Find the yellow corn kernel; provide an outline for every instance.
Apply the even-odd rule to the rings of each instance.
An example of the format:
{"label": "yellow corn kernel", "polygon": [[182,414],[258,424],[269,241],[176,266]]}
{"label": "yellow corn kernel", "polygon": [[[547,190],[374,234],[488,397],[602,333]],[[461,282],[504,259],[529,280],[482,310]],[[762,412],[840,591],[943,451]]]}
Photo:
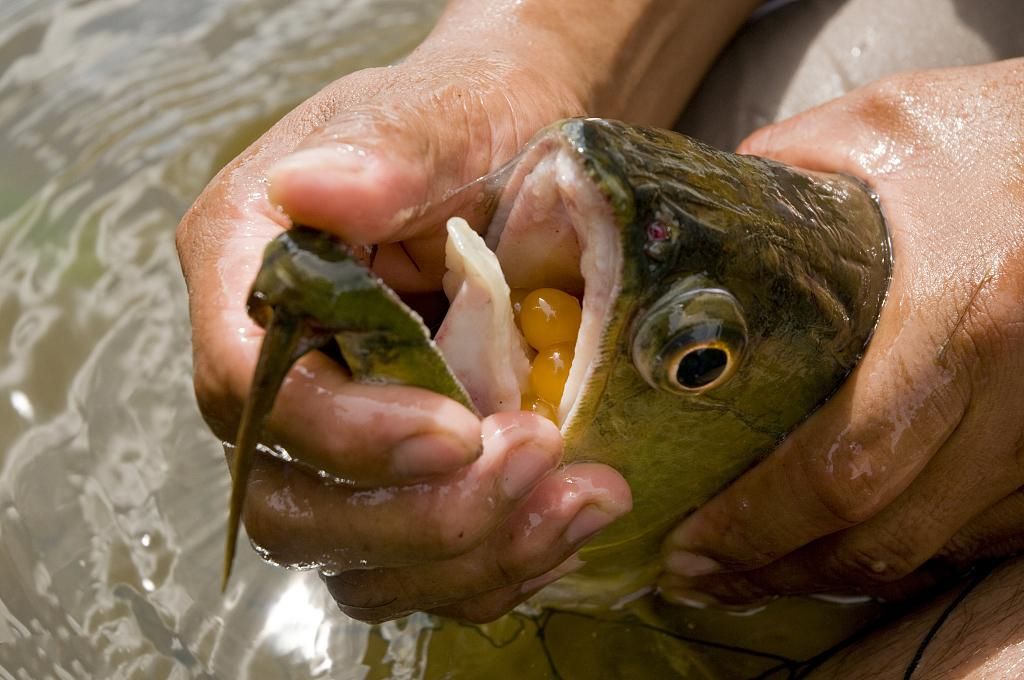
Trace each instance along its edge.
{"label": "yellow corn kernel", "polygon": [[510,288],[510,300],[514,316],[515,323],[520,326],[520,317],[523,300],[530,291],[528,289],[520,288]]}
{"label": "yellow corn kernel", "polygon": [[575,343],[581,323],[581,307],[579,301],[570,294],[551,288],[542,288],[533,291],[524,297],[521,304],[520,323],[525,339],[534,349],[541,350],[555,344],[564,343]]}
{"label": "yellow corn kernel", "polygon": [[560,403],[574,355],[574,343],[569,342],[552,345],[539,351],[532,364],[530,374],[530,384],[533,392],[540,399],[554,405]]}
{"label": "yellow corn kernel", "polygon": [[557,415],[555,407],[549,403],[533,395],[523,394],[521,401],[521,410],[528,411],[546,418],[557,424]]}

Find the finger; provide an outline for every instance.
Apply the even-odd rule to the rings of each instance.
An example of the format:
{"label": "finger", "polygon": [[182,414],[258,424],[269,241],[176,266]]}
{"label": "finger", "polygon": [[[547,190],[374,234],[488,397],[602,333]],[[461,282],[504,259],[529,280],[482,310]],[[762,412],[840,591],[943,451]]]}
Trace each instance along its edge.
{"label": "finger", "polygon": [[[824,538],[759,569],[735,573],[712,574],[690,578],[678,573],[664,584],[665,591],[690,590],[704,592],[726,603],[771,595],[834,592],[846,589],[875,594],[911,591],[907,583],[895,589],[886,586],[906,580],[949,543],[958,530],[1017,487],[1020,481],[1012,455],[1014,430],[1004,424],[1005,417],[981,405],[973,409],[911,486],[883,510],[866,522]],[[966,451],[976,454],[970,465],[964,465]],[[671,574],[672,559],[667,560]]]}
{"label": "finger", "polygon": [[[411,387],[353,383],[340,365],[319,352],[311,352],[299,361],[283,382],[264,430],[263,440],[285,448],[290,457],[314,469],[361,486],[401,483],[454,471],[473,461],[480,452],[480,421],[472,412],[454,401],[430,391]],[[205,342],[196,369],[197,393],[203,413],[217,415],[209,419],[217,434],[230,443],[236,437],[239,408],[247,398],[262,332],[238,312],[234,320],[252,333],[243,343],[237,343],[237,335],[220,335]]]}
{"label": "finger", "polygon": [[[464,407],[440,395],[412,387],[354,384],[341,366],[320,353],[313,352],[300,359],[284,381],[268,419],[264,439],[284,447],[293,458],[333,476],[366,486],[404,482],[428,475],[452,472],[475,459],[480,449],[480,420]],[[268,221],[259,223],[256,235],[233,237],[216,266],[195,272],[189,285],[195,292],[192,296],[193,339],[196,394],[200,409],[216,434],[224,441],[235,441],[242,404],[247,398],[264,332],[247,316],[245,300],[249,283],[255,276],[266,239],[282,228]]]}
{"label": "finger", "polygon": [[1018,490],[986,509],[955,534],[940,551],[938,555],[938,560],[960,567],[965,567],[979,560],[1010,556],[1024,552],[1024,491]]}
{"label": "finger", "polygon": [[268,422],[268,439],[284,446],[293,458],[313,468],[362,487],[399,483],[452,472],[472,462],[480,453],[481,424],[476,416],[457,402],[427,390],[411,387],[364,384],[351,381],[331,359],[315,351],[304,358],[285,380]]}
{"label": "finger", "polygon": [[[621,475],[605,465],[577,464],[551,474],[532,492],[527,500],[483,543],[473,550],[452,560],[394,569],[360,570],[343,573],[326,579],[330,591],[345,611],[355,618],[378,620],[393,618],[412,611],[437,608],[517,584],[520,596],[541,586],[536,579],[556,568],[593,536],[631,508],[629,488]],[[506,596],[489,601],[507,601]]]}
{"label": "finger", "polygon": [[251,539],[270,560],[287,565],[322,566],[331,571],[370,567],[393,567],[451,558],[478,546],[542,478],[558,464],[563,444],[557,427],[546,419],[523,412],[508,412],[489,417],[483,424],[483,453],[474,463],[451,476],[414,484],[363,490],[327,482],[288,463],[269,456],[259,456],[250,475],[244,520]]}
{"label": "finger", "polygon": [[[453,198],[452,192],[491,171],[518,151],[520,144],[549,121],[534,100],[519,102],[517,94],[508,92],[507,85],[488,78],[478,81],[465,77],[451,79],[448,87],[422,94],[419,87],[398,95],[376,99],[372,105],[342,111],[305,140],[299,149],[278,162],[269,172],[271,199],[296,221],[334,232],[349,241],[364,244],[428,238],[443,242],[442,221],[455,212],[476,223],[486,207],[476,203],[474,192],[461,192]],[[479,66],[461,64],[462,69],[474,72]]]}
{"label": "finger", "polygon": [[[827,103],[776,123],[765,126],[755,131],[742,141],[737,148],[737,153],[761,156],[806,169],[837,172],[848,165],[848,149],[857,147],[864,129],[862,123],[846,112],[846,103],[842,100]],[[827,138],[828,144],[822,144]]]}
{"label": "finger", "polygon": [[486,172],[491,160],[487,157],[490,120],[480,106],[468,111],[452,91],[427,100],[398,98],[382,99],[371,106],[342,111],[307,138],[295,152],[279,160],[269,171],[271,201],[281,206],[294,220],[329,230],[359,243],[372,243],[406,238],[412,234],[402,231],[411,211],[438,202],[446,193]]}
{"label": "finger", "polygon": [[586,564],[574,554],[560,565],[551,570],[524,583],[506,587],[428,611],[433,614],[481,624],[496,620],[533,596],[545,587],[565,576],[582,568]]}
{"label": "finger", "polygon": [[849,174],[873,183],[898,170],[904,165],[902,141],[914,138],[914,131],[919,125],[912,106],[908,106],[907,88],[914,85],[903,76],[895,76],[872,83],[856,90],[841,98],[830,101],[780,122],[758,129],[740,143],[737,149],[739,153],[761,156],[811,170]]}

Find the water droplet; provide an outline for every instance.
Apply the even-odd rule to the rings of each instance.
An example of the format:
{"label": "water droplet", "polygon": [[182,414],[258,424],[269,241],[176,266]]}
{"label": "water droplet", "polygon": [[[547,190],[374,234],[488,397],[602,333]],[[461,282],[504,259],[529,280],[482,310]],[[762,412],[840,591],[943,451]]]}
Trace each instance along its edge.
{"label": "water droplet", "polygon": [[10,397],[11,404],[15,411],[24,419],[30,421],[34,420],[35,415],[34,408],[26,394],[19,390],[12,390]]}

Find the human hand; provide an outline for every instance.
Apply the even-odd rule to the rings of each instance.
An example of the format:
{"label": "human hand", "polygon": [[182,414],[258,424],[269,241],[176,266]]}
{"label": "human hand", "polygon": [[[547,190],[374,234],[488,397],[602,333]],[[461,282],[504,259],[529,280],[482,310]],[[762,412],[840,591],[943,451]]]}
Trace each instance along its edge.
{"label": "human hand", "polygon": [[751,135],[739,151],[770,157],[800,167],[859,176],[877,192],[891,232],[894,257],[893,281],[876,332],[858,368],[830,401],[795,431],[773,453],[677,527],[665,541],[665,573],[659,585],[665,599],[682,603],[745,603],[775,594],[858,592],[893,597],[916,590],[980,558],[1005,555],[1024,549],[1024,422],[1018,417],[1024,405],[1024,120],[1024,59],[977,67],[923,72],[892,77]]}
{"label": "human hand", "polygon": [[[319,566],[342,609],[359,619],[378,620],[425,608],[471,619],[494,618],[576,564],[568,559],[587,537],[630,508],[629,490],[619,474],[604,466],[578,465],[558,470],[562,438],[552,423],[528,413],[500,413],[481,420],[455,402],[420,389],[352,383],[338,366],[317,352],[303,358],[285,381],[262,438],[285,449],[301,466],[258,453],[248,483],[244,521],[251,539],[271,561],[288,566]],[[355,244],[381,244],[373,268],[402,294],[438,292],[443,271],[444,221],[450,214],[474,215],[474,205],[444,200],[449,192],[502,164],[543,124],[583,112],[587,80],[559,70],[574,56],[549,49],[544,65],[522,59],[514,31],[503,39],[454,39],[451,33],[465,30],[465,21],[440,25],[434,39],[397,67],[364,71],[339,80],[291,113],[217,176],[181,222],[177,243],[190,294],[197,399],[208,422],[222,440],[233,440],[263,333],[246,315],[245,302],[265,245],[294,219],[335,233]],[[351,481],[351,485],[330,485],[308,471],[311,467]]]}

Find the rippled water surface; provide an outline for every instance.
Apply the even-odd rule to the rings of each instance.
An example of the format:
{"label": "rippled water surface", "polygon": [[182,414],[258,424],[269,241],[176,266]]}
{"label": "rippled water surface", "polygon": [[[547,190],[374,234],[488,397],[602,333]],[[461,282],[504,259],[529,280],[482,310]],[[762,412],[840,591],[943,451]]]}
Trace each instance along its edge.
{"label": "rippled water surface", "polygon": [[[779,668],[781,657],[750,650],[772,641],[777,631],[753,618],[721,618],[686,612],[683,630],[706,636],[703,641],[548,613],[540,621],[517,615],[480,629],[420,616],[372,628],[340,616],[315,575],[289,572],[264,564],[249,550],[241,550],[227,596],[218,591],[228,480],[219,445],[199,417],[192,390],[186,297],[172,238],[179,218],[214,173],[288,110],[329,81],[349,71],[396,60],[423,38],[444,0],[0,0],[0,678],[491,678],[497,667],[513,678],[579,677],[691,677],[714,664],[749,678]],[[778,41],[784,10],[758,23],[721,59],[683,121],[685,130],[727,148],[757,125],[822,101],[894,70],[984,61],[1021,52],[1019,27],[992,17],[1014,16],[1015,2],[801,0]],[[780,600],[776,621],[803,621],[792,656],[812,656],[814,636],[836,625],[832,610],[802,611]],[[885,19],[895,39],[864,29],[897,4],[905,10]],[[925,31],[913,6],[926,2],[935,13]],[[747,649],[705,643],[707,639],[743,641]],[[942,41],[928,32],[944,25]]]}
{"label": "rippled water surface", "polygon": [[[174,251],[173,232],[178,219],[215,171],[287,110],[337,76],[357,68],[394,61],[422,38],[439,11],[440,0],[173,0],[0,0],[0,546],[0,677],[366,677],[367,627],[336,615],[315,575],[285,572],[263,564],[246,549],[226,599],[219,594],[218,577],[228,480],[219,447],[198,415],[192,391],[186,295]],[[415,635],[396,636],[385,627],[375,653],[397,678],[414,673]]]}

